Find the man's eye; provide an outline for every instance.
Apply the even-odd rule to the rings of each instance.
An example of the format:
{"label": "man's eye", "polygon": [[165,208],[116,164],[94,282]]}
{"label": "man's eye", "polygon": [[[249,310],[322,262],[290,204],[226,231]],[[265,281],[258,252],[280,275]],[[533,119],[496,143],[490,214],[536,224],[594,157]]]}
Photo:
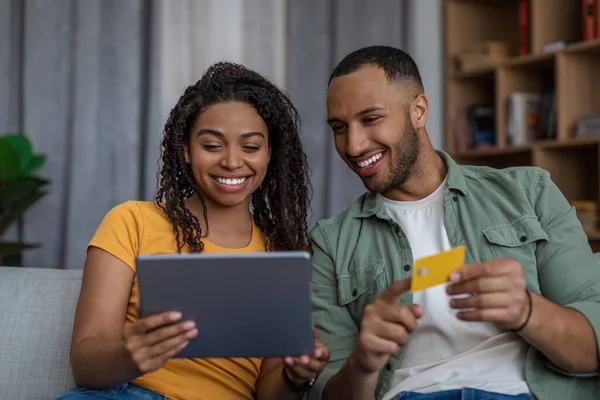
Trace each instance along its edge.
{"label": "man's eye", "polygon": [[371,117],[366,117],[364,120],[365,123],[372,123],[378,120],[381,117],[375,116],[369,116]]}

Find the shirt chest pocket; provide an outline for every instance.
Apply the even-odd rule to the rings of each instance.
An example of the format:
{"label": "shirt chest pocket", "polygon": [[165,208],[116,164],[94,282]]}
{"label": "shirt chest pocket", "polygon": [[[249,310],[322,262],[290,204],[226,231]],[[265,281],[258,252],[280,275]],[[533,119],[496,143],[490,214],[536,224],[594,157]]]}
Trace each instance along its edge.
{"label": "shirt chest pocket", "polygon": [[535,216],[524,216],[512,222],[505,224],[491,226],[482,230],[490,249],[494,259],[505,258],[510,258],[519,261],[524,271],[530,289],[535,290],[539,290],[539,286],[537,270],[536,249],[541,242],[545,242],[550,239]]}
{"label": "shirt chest pocket", "polygon": [[352,264],[346,273],[338,275],[337,281],[338,295],[338,303],[341,307],[346,306],[349,310],[356,321],[360,323],[362,316],[362,312],[365,306],[371,303],[386,286],[386,279],[385,264],[383,260],[375,260],[366,262]]}

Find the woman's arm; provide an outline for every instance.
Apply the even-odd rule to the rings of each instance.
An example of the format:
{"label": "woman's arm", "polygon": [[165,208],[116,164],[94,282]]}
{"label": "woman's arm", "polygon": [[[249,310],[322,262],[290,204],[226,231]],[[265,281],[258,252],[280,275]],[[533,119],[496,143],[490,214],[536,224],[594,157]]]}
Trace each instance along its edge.
{"label": "woman's arm", "polygon": [[279,358],[268,358],[263,360],[259,376],[256,387],[257,391],[256,400],[297,400],[302,399],[306,391],[309,387],[306,385],[312,380],[314,380],[325,367],[329,359],[330,355],[328,348],[319,341],[319,333],[315,329],[315,353],[311,356],[306,355],[299,357],[288,357],[283,360]]}
{"label": "woman's arm", "polygon": [[164,313],[139,320],[124,331],[124,324],[135,272],[123,262],[102,249],[91,247],[88,252],[83,274],[82,286],[75,316],[70,354],[73,376],[77,385],[93,389],[103,389],[112,388],[136,378],[146,372],[160,368],[171,357],[187,344],[187,338],[196,334],[195,327],[186,327],[181,323],[159,329],[150,334],[145,333],[152,328],[177,321],[180,317],[173,319],[173,313]]}

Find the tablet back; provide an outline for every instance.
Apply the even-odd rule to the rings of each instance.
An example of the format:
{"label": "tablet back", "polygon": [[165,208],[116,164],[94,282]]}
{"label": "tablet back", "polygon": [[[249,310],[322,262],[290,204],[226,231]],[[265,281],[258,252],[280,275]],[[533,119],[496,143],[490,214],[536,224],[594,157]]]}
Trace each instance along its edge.
{"label": "tablet back", "polygon": [[181,311],[184,320],[189,319],[195,321],[199,334],[176,357],[197,358],[251,357],[271,357],[294,356],[313,353],[313,332],[310,279],[310,255],[305,252],[267,252],[259,253],[192,254],[156,255],[138,256],[136,264],[140,293],[140,315],[145,316],[166,311]]}

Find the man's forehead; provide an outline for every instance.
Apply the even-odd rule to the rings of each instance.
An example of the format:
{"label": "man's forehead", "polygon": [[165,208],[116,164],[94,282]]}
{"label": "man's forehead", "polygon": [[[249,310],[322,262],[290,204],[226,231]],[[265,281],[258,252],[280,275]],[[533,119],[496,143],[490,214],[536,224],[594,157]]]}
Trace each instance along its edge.
{"label": "man's forehead", "polygon": [[365,109],[378,106],[387,108],[388,103],[398,100],[399,92],[398,87],[393,87],[388,80],[383,70],[373,67],[364,67],[364,68],[350,74],[334,78],[329,87],[327,94],[328,114],[349,113],[354,114]]}

